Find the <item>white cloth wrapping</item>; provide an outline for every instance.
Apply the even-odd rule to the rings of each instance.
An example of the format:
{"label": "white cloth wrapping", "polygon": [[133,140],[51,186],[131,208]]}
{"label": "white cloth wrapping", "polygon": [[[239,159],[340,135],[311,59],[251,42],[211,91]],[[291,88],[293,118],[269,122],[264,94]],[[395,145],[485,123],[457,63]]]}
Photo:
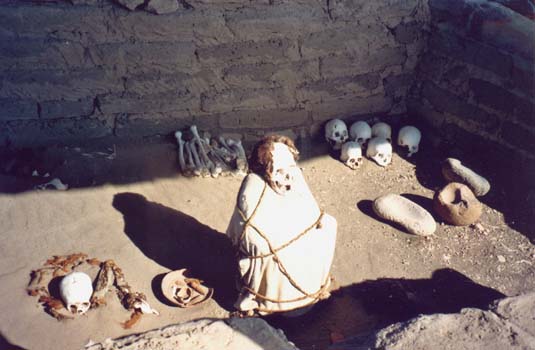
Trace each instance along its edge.
{"label": "white cloth wrapping", "polygon": [[[317,203],[308,187],[300,170],[296,167],[294,171],[295,181],[294,187],[284,195],[277,194],[257,174],[249,174],[243,181],[237,201],[236,207],[227,232],[235,247],[239,248],[239,270],[241,274],[240,295],[234,306],[239,310],[244,311],[255,310],[264,313],[296,309],[317,301],[316,299],[307,297],[299,301],[289,302],[271,302],[258,297],[243,288],[248,287],[255,292],[272,300],[290,300],[299,298],[305,295],[295,288],[281,271],[279,265],[272,255],[262,258],[251,259],[247,256],[270,254],[270,250],[266,241],[254,228],[248,226],[242,240],[244,221],[238,210],[239,208],[248,220],[257,206],[256,212],[251,222],[267,237],[273,249],[280,247],[313,225],[318,219],[321,213]],[[324,213],[319,227],[314,228],[294,242],[277,252],[280,262],[294,282],[309,295],[319,291],[328,280],[335,249],[337,226],[336,219]],[[266,185],[265,193],[261,200],[261,193]]]}

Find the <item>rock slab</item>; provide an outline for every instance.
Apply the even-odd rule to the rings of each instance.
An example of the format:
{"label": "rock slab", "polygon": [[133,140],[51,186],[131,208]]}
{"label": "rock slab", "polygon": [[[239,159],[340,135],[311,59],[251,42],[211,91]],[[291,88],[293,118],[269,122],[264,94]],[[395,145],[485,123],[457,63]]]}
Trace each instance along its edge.
{"label": "rock slab", "polygon": [[153,13],[160,15],[161,14],[165,14],[172,13],[178,10],[179,8],[179,4],[177,0],[151,0],[147,5],[146,10]]}
{"label": "rock slab", "polygon": [[118,3],[123,6],[132,11],[136,9],[139,6],[143,4],[144,4],[144,0],[114,0]]}
{"label": "rock slab", "polygon": [[429,212],[417,204],[399,195],[393,194],[388,194],[378,197],[373,204],[373,210],[378,216],[386,220],[394,222],[404,227],[409,232],[417,235],[426,236],[432,235],[436,229],[436,223]]}
{"label": "rock slab", "polygon": [[479,349],[493,350],[512,349],[535,349],[535,291],[521,296],[502,299],[492,306],[488,311],[472,308],[466,308],[455,314],[440,314],[420,316],[411,320],[391,325],[368,336],[356,337],[330,347],[329,350],[342,350],[372,349],[393,350],[410,349],[414,350],[435,349],[454,349],[458,350]]}
{"label": "rock slab", "polygon": [[482,196],[488,193],[490,189],[490,185],[489,181],[469,168],[463,165],[460,160],[452,158],[448,158],[442,165],[442,173],[446,180],[450,182],[458,182],[466,185],[473,191],[476,196]]}
{"label": "rock slab", "polygon": [[193,350],[199,349],[214,350],[240,350],[244,349],[253,350],[271,349],[276,350],[299,350],[287,340],[283,332],[272,327],[264,320],[257,318],[248,318],[244,319],[232,318],[224,320],[203,319],[182,324],[168,326],[163,328],[112,340],[108,339],[103,342],[88,346],[83,350],[103,350],[112,349],[135,350],[159,350],[170,349]]}

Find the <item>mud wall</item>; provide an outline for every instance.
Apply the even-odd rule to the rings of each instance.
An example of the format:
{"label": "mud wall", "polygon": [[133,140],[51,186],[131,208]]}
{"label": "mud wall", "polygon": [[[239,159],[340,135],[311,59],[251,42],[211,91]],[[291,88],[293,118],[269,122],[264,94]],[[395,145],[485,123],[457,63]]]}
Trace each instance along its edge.
{"label": "mud wall", "polygon": [[[0,5],[0,138],[1,144],[32,145],[52,143],[74,143],[98,137],[134,137],[169,134],[177,129],[194,123],[206,131],[237,133],[253,140],[268,131],[281,131],[292,134],[308,135],[317,131],[324,120],[334,117],[353,118],[374,114],[383,116],[399,114],[406,111],[405,99],[424,41],[421,28],[427,17],[426,0],[381,0],[377,1],[313,0],[290,1],[282,0],[229,0],[147,1],[119,0],[131,9],[110,0],[2,1]],[[164,11],[154,11],[155,6],[163,6]],[[170,12],[159,15],[151,12]]]}
{"label": "mud wall", "polygon": [[[457,1],[429,0],[430,17],[428,46],[417,67],[417,80],[408,103],[410,111],[427,121],[445,138],[454,143],[479,139],[489,141],[512,153],[523,159],[534,161],[535,130],[535,6],[531,0],[469,0]],[[495,155],[494,160],[499,160],[500,155]]]}

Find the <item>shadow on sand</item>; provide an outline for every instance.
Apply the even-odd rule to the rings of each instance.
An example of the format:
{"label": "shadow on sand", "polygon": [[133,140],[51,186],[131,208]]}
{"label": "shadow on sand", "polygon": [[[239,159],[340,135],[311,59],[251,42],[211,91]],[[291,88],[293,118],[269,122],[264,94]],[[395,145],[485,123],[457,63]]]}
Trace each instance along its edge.
{"label": "shadow on sand", "polygon": [[317,304],[309,313],[297,318],[288,318],[274,315],[265,318],[271,325],[284,331],[287,337],[302,350],[327,348],[333,335],[348,337],[367,334],[376,329],[384,327],[394,323],[408,320],[422,314],[447,313],[456,313],[467,307],[486,309],[492,301],[505,297],[502,293],[476,283],[464,275],[452,269],[439,269],[434,272],[430,279],[396,279],[386,278],[374,280],[368,280],[337,289],[330,298]]}
{"label": "shadow on sand", "polygon": [[[186,268],[190,271],[191,275],[204,281],[206,285],[214,288],[214,298],[219,305],[228,311],[232,310],[232,303],[237,299],[237,292],[234,284],[236,269],[233,246],[225,234],[216,231],[192,217],[181,212],[154,202],[147,201],[142,195],[131,193],[121,193],[114,196],[113,207],[123,214],[125,225],[124,232],[145,255],[159,264],[173,270]],[[152,288],[158,298],[165,304],[169,304],[163,297],[159,287],[163,275],[157,275],[152,282]]]}

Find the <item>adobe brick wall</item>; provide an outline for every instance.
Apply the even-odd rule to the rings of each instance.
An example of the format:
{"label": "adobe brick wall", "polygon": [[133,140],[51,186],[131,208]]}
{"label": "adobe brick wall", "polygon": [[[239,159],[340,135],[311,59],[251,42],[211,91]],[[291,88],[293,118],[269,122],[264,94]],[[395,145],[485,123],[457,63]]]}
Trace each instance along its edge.
{"label": "adobe brick wall", "polygon": [[511,152],[520,158],[532,162],[535,158],[535,63],[535,6],[530,0],[471,0],[455,1],[429,0],[431,18],[428,45],[417,68],[417,82],[408,101],[409,109],[442,132],[442,136],[455,142],[474,134]]}
{"label": "adobe brick wall", "polygon": [[0,143],[18,146],[57,143],[74,143],[98,137],[137,137],[171,133],[175,130],[196,123],[203,131],[240,133],[251,140],[271,130],[310,136],[325,120],[335,117],[354,119],[373,114],[384,117],[405,112],[407,91],[413,81],[415,67],[425,43],[425,38],[421,29],[428,17],[426,0],[387,0],[365,1],[335,0],[270,0],[260,1],[238,0],[180,0],[176,12],[157,16],[140,8],[130,10],[110,0],[20,1],[0,2]]}

